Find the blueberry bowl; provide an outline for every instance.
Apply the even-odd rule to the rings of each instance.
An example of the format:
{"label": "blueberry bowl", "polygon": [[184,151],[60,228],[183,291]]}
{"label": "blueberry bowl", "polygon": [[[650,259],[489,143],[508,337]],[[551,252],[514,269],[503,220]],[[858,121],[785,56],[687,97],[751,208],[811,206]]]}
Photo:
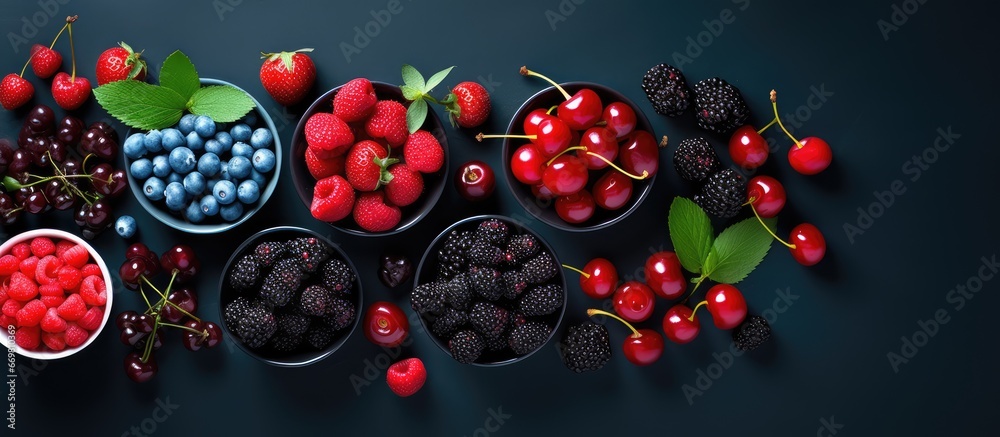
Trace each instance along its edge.
{"label": "blueberry bowl", "polygon": [[[282,160],[282,150],[276,129],[271,118],[258,101],[248,93],[256,108],[236,123],[218,124],[205,117],[198,118],[188,113],[175,127],[153,132],[130,131],[122,145],[129,185],[135,197],[145,210],[162,223],[182,231],[197,234],[219,233],[240,225],[263,207],[277,186]],[[202,85],[224,85],[243,90],[225,81],[201,78]]]}
{"label": "blueberry bowl", "polygon": [[[261,231],[250,237],[239,246],[226,263],[219,285],[220,319],[228,338],[248,355],[268,364],[281,367],[300,367],[315,363],[333,354],[347,341],[359,323],[362,300],[362,287],[355,267],[342,249],[324,236],[308,229],[293,227],[276,227]],[[284,299],[279,294],[281,290],[266,284],[286,274],[288,264],[299,265],[297,285]],[[323,247],[329,258],[299,257],[304,247]],[[256,340],[243,338],[252,334],[261,335],[255,321],[265,318],[263,331],[269,331],[272,323],[276,330]],[[255,317],[240,312],[241,303],[263,304]],[[255,263],[258,276],[253,282],[247,278],[247,259]],[[303,269],[301,261],[320,259],[312,272]],[[305,333],[291,332],[300,329]]]}
{"label": "blueberry bowl", "polygon": [[[558,229],[581,232],[597,230],[610,226],[624,219],[639,207],[652,189],[656,174],[655,168],[648,177],[640,180],[617,176],[619,186],[631,184],[631,194],[626,201],[618,203],[614,209],[607,209],[593,205],[593,213],[587,218],[574,223],[564,220],[556,210],[556,198],[537,194],[531,185],[523,183],[515,177],[512,168],[512,160],[521,146],[527,144],[528,140],[505,138],[502,148],[504,178],[510,191],[525,210],[545,223]],[[636,121],[633,133],[617,139],[619,151],[614,163],[620,166],[625,149],[636,149],[631,144],[639,141],[646,151],[652,146],[656,150],[656,141],[651,125],[639,107],[624,95],[606,86],[588,82],[572,82],[560,84],[571,95],[584,88],[589,88],[597,94],[605,107],[612,102],[622,102],[634,112]],[[563,95],[553,86],[540,91],[525,101],[514,115],[507,130],[507,135],[524,135],[524,121],[532,111],[540,108],[547,109],[565,101]],[[592,194],[599,178],[616,171],[609,167],[599,170],[590,170],[585,190],[588,194]]]}
{"label": "blueberry bowl", "polygon": [[[482,215],[463,219],[445,229],[428,246],[417,268],[414,291],[411,294],[411,306],[419,316],[422,329],[430,335],[436,346],[457,361],[487,367],[509,365],[523,360],[544,348],[558,330],[567,306],[566,280],[554,249],[539,234],[511,218],[499,215]],[[451,348],[454,346],[461,352],[461,347],[454,344],[456,337],[463,337],[458,341],[468,344],[469,337],[478,337],[486,347],[475,359],[459,359]],[[461,241],[470,236],[481,241],[491,239],[495,242],[501,238],[503,230],[507,229],[507,242],[488,246],[500,248],[503,256],[494,264],[496,252],[482,250],[485,246],[474,249]],[[493,329],[483,329],[483,313],[499,315]],[[499,274],[499,282],[494,282],[500,288],[483,287],[483,279],[497,278],[494,273]],[[483,261],[483,254],[494,253],[494,260]],[[443,303],[434,294],[444,293]],[[480,261],[462,262],[461,258]],[[537,263],[547,257],[546,263]]]}

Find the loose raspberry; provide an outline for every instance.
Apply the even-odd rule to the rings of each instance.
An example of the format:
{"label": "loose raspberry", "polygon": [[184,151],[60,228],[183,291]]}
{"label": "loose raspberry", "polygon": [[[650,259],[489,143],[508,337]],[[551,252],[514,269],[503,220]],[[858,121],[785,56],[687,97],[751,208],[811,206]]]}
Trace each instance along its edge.
{"label": "loose raspberry", "polygon": [[23,302],[30,300],[36,297],[38,293],[38,287],[30,277],[21,272],[14,272],[9,279],[7,293],[12,300],[17,300]]}
{"label": "loose raspberry", "polygon": [[9,299],[9,295],[7,293],[7,286],[5,282],[6,281],[0,281],[0,306],[4,303]]}
{"label": "loose raspberry", "polygon": [[75,324],[68,324],[65,333],[65,339],[67,347],[77,347],[82,345],[86,342],[90,335],[88,331]]}
{"label": "loose raspberry", "polygon": [[35,237],[30,243],[30,248],[33,255],[40,258],[50,255],[55,254],[55,245],[53,241],[46,237]]}
{"label": "loose raspberry", "polygon": [[8,316],[4,314],[0,314],[0,328],[6,331],[12,326],[16,327],[16,318]]}
{"label": "loose raspberry", "polygon": [[102,277],[103,273],[100,268],[97,264],[87,264],[81,267],[81,275],[85,278],[94,276],[98,277]]}
{"label": "loose raspberry", "polygon": [[53,284],[42,285],[38,287],[38,291],[39,295],[44,296],[52,296],[65,297],[65,293],[63,288],[57,283],[51,283]]}
{"label": "loose raspberry", "polygon": [[76,243],[69,240],[58,240],[55,245],[55,255],[65,261],[63,257],[66,251],[71,248],[76,246]]}
{"label": "loose raspberry", "polygon": [[4,316],[13,318],[16,317],[17,312],[23,307],[23,303],[17,300],[13,299],[9,299],[0,307],[0,311]]}
{"label": "loose raspberry", "polygon": [[47,309],[43,303],[39,300],[35,299],[28,302],[17,312],[16,317],[18,326],[23,327],[37,326],[44,316]]}
{"label": "loose raspberry", "polygon": [[58,315],[56,308],[48,308],[40,322],[40,326],[43,331],[50,333],[57,333],[65,331],[67,328],[67,322]]}
{"label": "loose raspberry", "polygon": [[81,269],[86,265],[90,258],[88,251],[82,245],[76,245],[64,251],[61,257],[65,263],[76,268]]}
{"label": "loose raspberry", "polygon": [[94,331],[100,328],[102,321],[103,323],[104,312],[102,307],[91,307],[77,323],[81,327],[89,331]]}
{"label": "loose raspberry", "polygon": [[69,265],[65,265],[60,267],[57,273],[58,277],[58,285],[60,286],[65,290],[75,290],[80,284],[82,280],[82,275],[79,270]]}
{"label": "loose raspberry", "polygon": [[41,296],[39,299],[42,303],[46,305],[47,308],[57,308],[65,301],[65,297],[61,296]]}
{"label": "loose raspberry", "polygon": [[57,271],[64,264],[61,260],[52,255],[47,255],[40,259],[37,264],[34,276],[39,285],[47,285],[55,283],[58,283],[58,276]]}
{"label": "loose raspberry", "polygon": [[105,281],[97,276],[88,276],[81,282],[79,294],[87,305],[92,306],[102,306],[106,304],[107,300],[107,293]]}
{"label": "loose raspberry", "polygon": [[65,300],[57,309],[59,316],[68,321],[77,321],[83,317],[88,310],[86,304],[81,296],[77,294],[70,294]]}
{"label": "loose raspberry", "polygon": [[34,277],[36,271],[39,258],[31,256],[22,260],[19,265],[19,270],[24,274],[30,277]]}
{"label": "loose raspberry", "polygon": [[11,254],[7,254],[0,257],[0,276],[8,276],[14,272],[19,270],[20,260],[15,256]]}
{"label": "loose raspberry", "polygon": [[24,260],[31,256],[31,251],[30,246],[26,243],[18,243],[11,249],[11,253],[20,260]]}
{"label": "loose raspberry", "polygon": [[41,332],[41,342],[51,350],[56,352],[64,350],[66,347],[66,343],[64,335],[62,332],[58,333]]}
{"label": "loose raspberry", "polygon": [[15,334],[15,342],[17,346],[25,350],[37,350],[40,344],[40,329],[36,326],[31,327],[22,327],[18,328]]}

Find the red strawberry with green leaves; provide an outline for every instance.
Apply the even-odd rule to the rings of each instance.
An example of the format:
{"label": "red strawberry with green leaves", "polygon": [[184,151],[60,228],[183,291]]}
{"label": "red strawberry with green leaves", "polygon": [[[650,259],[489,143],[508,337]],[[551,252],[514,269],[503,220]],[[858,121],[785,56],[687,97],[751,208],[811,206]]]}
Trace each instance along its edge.
{"label": "red strawberry with green leaves", "polygon": [[388,100],[377,101],[374,112],[365,124],[365,130],[368,135],[374,138],[383,138],[393,147],[397,147],[405,143],[409,135],[407,127],[407,109],[399,102]]}
{"label": "red strawberry with green leaves", "polygon": [[99,86],[112,82],[129,79],[132,79],[141,81],[145,79],[148,67],[146,61],[141,58],[141,52],[137,53],[125,42],[119,42],[119,46],[107,49],[99,57],[96,64],[96,79]]}
{"label": "red strawberry with green leaves", "polygon": [[315,66],[312,60],[306,53],[313,52],[312,47],[289,52],[285,51],[277,53],[261,53],[264,61],[259,74],[262,85],[275,101],[285,106],[293,105],[301,101],[312,86],[315,80],[316,72]]}
{"label": "red strawberry with green leaves", "polygon": [[309,117],[304,128],[305,137],[308,146],[318,158],[325,159],[330,158],[344,154],[354,143],[354,135],[348,124],[332,113],[318,112]]}
{"label": "red strawberry with green leaves", "polygon": [[392,177],[386,170],[388,166],[397,162],[395,158],[389,158],[387,150],[380,144],[371,140],[365,140],[357,143],[348,152],[345,164],[346,178],[354,188],[360,191],[373,191],[383,184],[389,182]]}
{"label": "red strawberry with green leaves", "polygon": [[34,88],[32,84],[19,75],[14,73],[10,73],[0,80],[0,106],[7,110],[12,110],[22,106],[33,98],[34,92]]}
{"label": "red strawberry with green leaves", "polygon": [[314,179],[318,180],[335,175],[343,175],[346,156],[342,155],[329,158],[318,158],[312,148],[307,147],[305,153],[305,160],[308,170]]}
{"label": "red strawberry with green leaves", "polygon": [[59,69],[62,63],[62,57],[59,52],[49,47],[44,46],[40,44],[34,44],[31,49],[31,59],[30,61],[34,74],[41,79],[47,79],[53,76]]}
{"label": "red strawberry with green leaves", "polygon": [[461,127],[469,128],[478,126],[485,122],[491,112],[491,107],[489,94],[483,86],[476,82],[468,81],[457,84],[452,90],[452,92],[441,101],[445,104],[451,122],[453,126],[457,123]]}
{"label": "red strawberry with green leaves", "polygon": [[334,175],[318,181],[314,187],[313,197],[310,210],[314,218],[327,222],[336,222],[350,215],[354,206],[355,198],[354,188],[341,175]]}
{"label": "red strawberry with green leaves", "polygon": [[381,232],[389,230],[396,226],[400,222],[401,214],[399,207],[385,203],[384,194],[382,191],[376,191],[362,193],[357,197],[353,211],[353,217],[356,223],[362,228],[370,232]]}
{"label": "red strawberry with green leaves", "polygon": [[423,130],[419,130],[410,135],[403,148],[403,152],[404,160],[411,169],[424,173],[432,173],[437,171],[443,166],[444,160],[444,150],[436,138],[429,132]]}
{"label": "red strawberry with green leaves", "polygon": [[348,122],[353,122],[362,120],[371,115],[374,111],[377,100],[374,88],[369,80],[364,78],[356,78],[343,85],[334,97],[333,102],[333,113]]}
{"label": "red strawberry with green leaves", "polygon": [[389,181],[385,186],[385,196],[388,201],[397,206],[404,207],[413,203],[418,200],[423,191],[424,185],[422,177],[420,173],[411,169],[404,163],[397,163],[388,168],[388,173],[392,176]]}

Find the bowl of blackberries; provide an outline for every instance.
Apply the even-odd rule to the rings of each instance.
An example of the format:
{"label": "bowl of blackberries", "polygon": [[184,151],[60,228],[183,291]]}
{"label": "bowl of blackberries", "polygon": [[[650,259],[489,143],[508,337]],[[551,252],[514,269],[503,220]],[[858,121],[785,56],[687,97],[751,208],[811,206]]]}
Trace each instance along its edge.
{"label": "bowl of blackberries", "polygon": [[411,294],[411,306],[420,317],[421,324],[440,348],[461,363],[483,366],[507,365],[523,360],[544,346],[550,339],[562,320],[566,305],[565,279],[555,252],[538,234],[509,218],[495,215],[485,215],[464,219],[445,229],[429,246],[417,268],[416,284]]}
{"label": "bowl of blackberries", "polygon": [[310,230],[292,227],[277,227],[262,231],[250,237],[231,256],[223,272],[220,285],[220,306],[224,329],[241,349],[257,359],[276,366],[297,367],[315,363],[332,354],[343,345],[357,326],[359,310],[362,300],[362,291],[355,267],[341,249],[326,238]]}

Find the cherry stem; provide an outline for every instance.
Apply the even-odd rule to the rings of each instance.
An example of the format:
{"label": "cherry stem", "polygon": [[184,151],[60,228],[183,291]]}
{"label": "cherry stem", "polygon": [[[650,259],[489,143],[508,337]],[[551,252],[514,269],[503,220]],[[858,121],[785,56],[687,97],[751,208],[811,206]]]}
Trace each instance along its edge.
{"label": "cherry stem", "polygon": [[772,237],[782,244],[791,249],[795,249],[797,247],[793,244],[788,243],[777,236],[763,221],[759,214],[756,210],[753,204],[750,204],[751,208],[755,216],[760,223],[767,231]]}
{"label": "cherry stem", "polygon": [[595,157],[603,161],[608,165],[623,174],[633,179],[638,180],[643,180],[649,177],[649,172],[643,169],[642,175],[638,176],[632,174],[626,171],[615,164],[603,156],[599,154],[592,152],[588,151],[587,154],[589,156]]}
{"label": "cherry stem", "polygon": [[574,147],[569,147],[563,150],[554,156],[548,161],[547,160],[546,166],[550,166],[554,161],[554,160],[563,155],[571,151],[580,150],[586,150],[586,147],[582,146],[572,146]]}
{"label": "cherry stem", "polygon": [[583,271],[572,266],[565,264],[561,264],[562,267],[567,269],[578,273],[582,276],[588,279],[592,276],[591,275]]}
{"label": "cherry stem", "polygon": [[165,327],[169,327],[176,328],[188,331],[203,337],[207,336],[206,335],[205,331],[199,331],[190,327],[166,322],[162,322],[160,325]]}
{"label": "cherry stem", "polygon": [[682,303],[686,303],[694,294],[698,289],[703,282],[707,279],[707,275],[703,275],[696,279],[696,281],[695,285],[691,291],[688,295],[682,302]]}
{"label": "cherry stem", "polygon": [[588,309],[587,312],[588,316],[602,315],[610,317],[621,322],[627,326],[633,333],[632,338],[638,338],[642,336],[635,327],[625,320],[618,316],[612,313],[605,311],[597,309]]}
{"label": "cherry stem", "polygon": [[[147,305],[147,309],[152,309],[152,306],[149,301],[142,287],[142,285],[140,282],[139,286],[139,290],[140,294]],[[143,278],[144,280],[144,276],[140,276]]]}
{"label": "cherry stem", "polygon": [[757,131],[758,134],[761,134],[776,123],[778,122],[778,121],[777,117],[770,122],[766,125]]}
{"label": "cherry stem", "polygon": [[73,37],[72,27],[72,23],[75,21],[77,16],[73,16],[71,17],[67,17],[67,25],[69,38],[70,42],[71,54],[71,66],[72,64],[71,73],[71,83],[75,83],[76,68],[75,57],[75,47]]}
{"label": "cherry stem", "polygon": [[663,135],[661,138],[661,140],[658,144],[659,147],[661,148],[665,148],[668,144],[668,137],[667,135]]}
{"label": "cherry stem", "polygon": [[786,128],[781,121],[778,113],[776,99],[777,94],[775,90],[771,90],[770,96],[772,104],[773,111],[775,116],[775,120],[787,136],[793,140],[799,148],[803,147],[800,141],[795,138]]}
{"label": "cherry stem", "polygon": [[522,66],[519,71],[521,75],[526,76],[533,76],[538,77],[548,82],[554,86],[564,96],[566,100],[570,100],[572,98],[559,84],[547,77],[536,72],[529,70],[526,66]]}
{"label": "cherry stem", "polygon": [[757,200],[755,197],[750,197],[747,201],[742,204],[741,206],[746,206],[750,205]]}
{"label": "cherry stem", "polygon": [[478,142],[482,142],[483,139],[506,138],[516,138],[534,140],[537,138],[537,135],[506,135],[490,134],[486,134],[478,133],[475,138]]}
{"label": "cherry stem", "polygon": [[146,363],[150,356],[152,352],[155,341],[155,336],[161,324],[159,314],[157,314],[154,319],[154,324],[153,329],[146,338],[146,343],[144,353],[141,359],[142,363]]}
{"label": "cherry stem", "polygon": [[52,49],[59,39],[64,31],[66,30],[70,23],[67,21],[55,37],[49,47],[49,49]]}
{"label": "cherry stem", "polygon": [[700,302],[692,309],[692,313],[691,315],[688,319],[688,321],[694,321],[697,312],[700,307],[707,305],[707,300],[704,300]]}
{"label": "cherry stem", "polygon": [[551,106],[546,112],[547,115],[551,115],[552,112],[558,108],[558,105],[553,105],[555,106]]}

